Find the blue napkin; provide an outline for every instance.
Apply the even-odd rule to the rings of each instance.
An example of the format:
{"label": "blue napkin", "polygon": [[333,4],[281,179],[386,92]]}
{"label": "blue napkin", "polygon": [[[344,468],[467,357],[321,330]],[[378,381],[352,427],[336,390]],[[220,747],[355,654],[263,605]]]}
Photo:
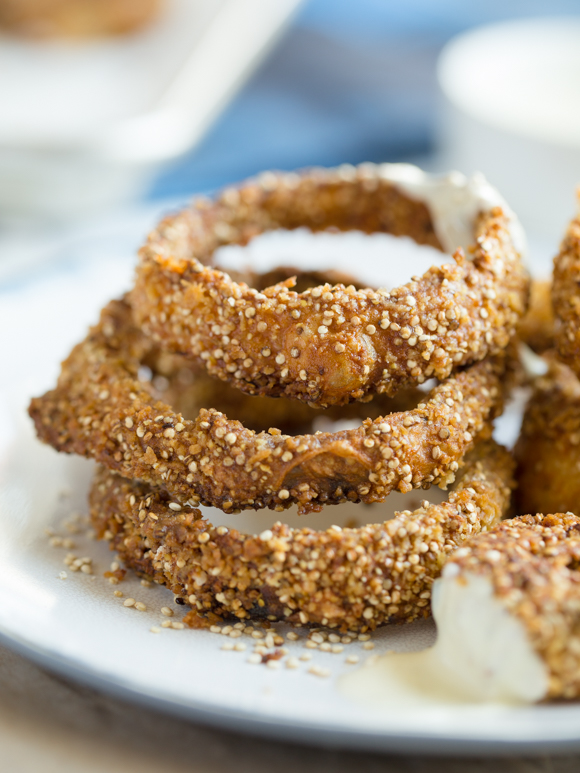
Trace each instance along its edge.
{"label": "blue napkin", "polygon": [[196,191],[213,189],[269,168],[288,169],[311,165],[332,165],[344,162],[410,160],[433,151],[438,99],[435,66],[440,49],[450,37],[470,27],[516,17],[580,12],[577,0],[488,0],[484,3],[470,3],[463,0],[408,0],[404,4],[383,0],[311,0],[304,5],[279,44],[222,115],[199,146],[161,174],[149,195],[153,199],[188,195]]}

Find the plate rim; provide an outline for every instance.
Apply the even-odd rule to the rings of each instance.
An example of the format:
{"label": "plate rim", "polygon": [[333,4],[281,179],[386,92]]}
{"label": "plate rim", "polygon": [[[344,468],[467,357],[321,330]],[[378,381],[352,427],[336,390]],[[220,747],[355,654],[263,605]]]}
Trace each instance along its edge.
{"label": "plate rim", "polygon": [[497,757],[521,753],[538,755],[547,754],[563,754],[580,751],[580,735],[551,739],[537,735],[533,738],[487,739],[466,733],[461,738],[421,732],[411,733],[389,733],[388,729],[366,731],[336,724],[289,721],[278,718],[272,720],[247,710],[220,707],[195,699],[185,702],[142,689],[128,681],[124,682],[77,660],[66,657],[48,647],[44,647],[13,634],[0,624],[0,644],[49,671],[123,701],[208,726],[278,741],[295,742],[310,746],[384,753],[412,753],[419,756],[484,757]]}

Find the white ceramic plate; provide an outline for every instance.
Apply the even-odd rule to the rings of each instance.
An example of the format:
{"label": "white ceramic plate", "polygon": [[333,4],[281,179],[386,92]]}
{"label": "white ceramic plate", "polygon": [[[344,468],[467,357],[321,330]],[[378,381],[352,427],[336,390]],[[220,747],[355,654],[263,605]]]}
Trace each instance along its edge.
{"label": "white ceramic plate", "polygon": [[[373,637],[376,646],[372,654],[356,641],[339,654],[314,651],[311,662],[300,662],[300,668],[275,670],[246,663],[254,642],[246,635],[234,641],[248,644],[245,653],[220,650],[227,638],[205,631],[163,629],[157,635],[149,630],[163,621],[161,606],[173,607],[177,621],[183,612],[165,588],[145,588],[133,575],[114,588],[103,576],[113,557],[106,545],[88,538],[84,528],[72,535],[62,523],[74,512],[86,513],[86,492],[92,467],[88,461],[60,456],[35,440],[25,409],[29,398],[54,384],[59,362],[95,318],[101,305],[130,285],[133,256],[102,251],[99,261],[81,261],[84,253],[94,254],[100,244],[93,234],[89,243],[76,242],[77,259],[28,284],[13,285],[0,293],[0,335],[3,366],[0,382],[0,635],[6,643],[49,667],[106,690],[198,720],[250,732],[342,747],[419,752],[474,753],[580,749],[580,706],[560,705],[507,708],[488,706],[429,706],[407,709],[394,705],[388,712],[376,713],[343,697],[338,688],[340,675],[357,667],[345,663],[347,654],[358,654],[361,660],[388,649],[415,650],[430,645],[436,636],[430,621],[399,627],[386,627]],[[93,558],[94,575],[71,572],[62,562],[67,552]],[[49,526],[76,543],[73,549],[50,547],[45,531]],[[112,594],[115,589],[148,605],[146,612],[128,608]],[[386,518],[393,502],[364,511],[364,518]],[[299,641],[286,643],[292,656],[306,654],[303,632]],[[331,671],[325,679],[308,672],[313,663]],[[331,522],[340,519],[339,508],[329,508]],[[263,513],[256,516],[262,525],[272,516]]]}

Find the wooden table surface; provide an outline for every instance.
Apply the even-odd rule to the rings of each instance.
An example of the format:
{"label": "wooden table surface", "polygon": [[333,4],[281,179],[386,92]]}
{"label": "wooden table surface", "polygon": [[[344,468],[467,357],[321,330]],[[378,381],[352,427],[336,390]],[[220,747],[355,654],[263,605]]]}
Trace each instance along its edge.
{"label": "wooden table surface", "polygon": [[322,749],[244,736],[175,719],[153,711],[128,704],[47,672],[20,656],[0,647],[0,772],[10,773],[166,773],[313,773],[451,773],[577,773],[580,769],[580,756],[498,759],[484,759],[408,757]]}

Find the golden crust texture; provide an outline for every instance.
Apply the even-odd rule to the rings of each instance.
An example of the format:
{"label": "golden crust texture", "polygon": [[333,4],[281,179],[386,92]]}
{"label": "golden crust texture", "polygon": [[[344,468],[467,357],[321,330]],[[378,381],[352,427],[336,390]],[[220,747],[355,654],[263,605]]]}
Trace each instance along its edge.
{"label": "golden crust texture", "polygon": [[464,572],[488,577],[492,583],[495,594],[510,613],[517,617],[524,626],[531,644],[546,665],[549,677],[548,697],[580,698],[580,518],[568,513],[553,515],[527,515],[503,522],[491,532],[477,536],[451,559]]}
{"label": "golden crust texture", "polygon": [[580,284],[580,216],[571,221],[568,228],[558,254],[554,259],[554,266],[552,292],[553,307],[556,318],[556,342],[560,357],[580,376],[580,295],[578,291]]}
{"label": "golden crust texture", "polygon": [[535,380],[533,393],[528,403],[524,416],[521,434],[514,452],[518,463],[517,476],[518,487],[516,497],[519,512],[545,513],[556,512],[578,512],[580,508],[580,383],[572,371],[563,364],[550,357],[550,368],[547,374]]}
{"label": "golden crust texture", "polygon": [[113,301],[102,311],[101,320],[64,362],[56,389],[32,400],[29,410],[39,437],[58,450],[90,457],[127,478],[136,478],[165,489],[181,503],[212,505],[224,510],[271,508],[282,510],[296,501],[304,511],[345,501],[380,502],[393,490],[405,491],[434,484],[444,487],[453,480],[465,453],[472,447],[473,439],[501,407],[503,361],[487,360],[472,366],[433,388],[413,410],[367,420],[355,429],[296,436],[282,434],[279,429],[256,433],[215,409],[202,409],[190,420],[160,400],[138,379],[139,368],[152,352],[152,343],[132,322],[130,306],[124,301]]}
{"label": "golden crust texture", "polygon": [[530,347],[535,353],[541,353],[555,346],[555,322],[551,296],[552,284],[550,280],[532,280],[530,288],[530,301],[528,310],[519,323],[517,329],[518,338]]}
{"label": "golden crust texture", "polygon": [[269,173],[238,188],[227,189],[215,201],[199,200],[193,207],[162,222],[143,247],[131,300],[137,320],[145,332],[171,350],[201,358],[208,372],[251,394],[283,395],[319,405],[344,404],[377,393],[395,394],[402,386],[419,384],[432,377],[445,379],[459,367],[504,350],[527,304],[528,278],[500,207],[480,215],[474,227],[474,244],[467,259],[459,249],[447,265],[435,267],[393,291],[326,284],[297,293],[289,280],[258,290],[209,265],[216,249],[225,244],[244,244],[258,234],[273,228],[350,229],[412,236],[417,242],[439,247],[426,205],[403,195],[393,184],[381,177],[380,168],[368,163],[349,170],[318,170],[292,175]]}
{"label": "golden crust texture", "polygon": [[178,504],[165,492],[135,481],[128,481],[102,468],[98,471],[90,494],[91,518],[98,535],[107,538],[127,565],[167,586],[189,603],[193,610],[185,619],[195,626],[223,617],[278,619],[300,624],[321,624],[348,630],[368,630],[388,622],[406,622],[430,614],[431,586],[449,555],[474,534],[493,527],[507,510],[512,482],[513,463],[509,454],[492,441],[481,441],[467,458],[458,483],[443,505],[422,504],[419,510],[399,512],[393,520],[355,529],[333,527],[325,531],[294,529],[279,522],[258,536],[246,535],[222,526],[214,528],[196,509]]}

